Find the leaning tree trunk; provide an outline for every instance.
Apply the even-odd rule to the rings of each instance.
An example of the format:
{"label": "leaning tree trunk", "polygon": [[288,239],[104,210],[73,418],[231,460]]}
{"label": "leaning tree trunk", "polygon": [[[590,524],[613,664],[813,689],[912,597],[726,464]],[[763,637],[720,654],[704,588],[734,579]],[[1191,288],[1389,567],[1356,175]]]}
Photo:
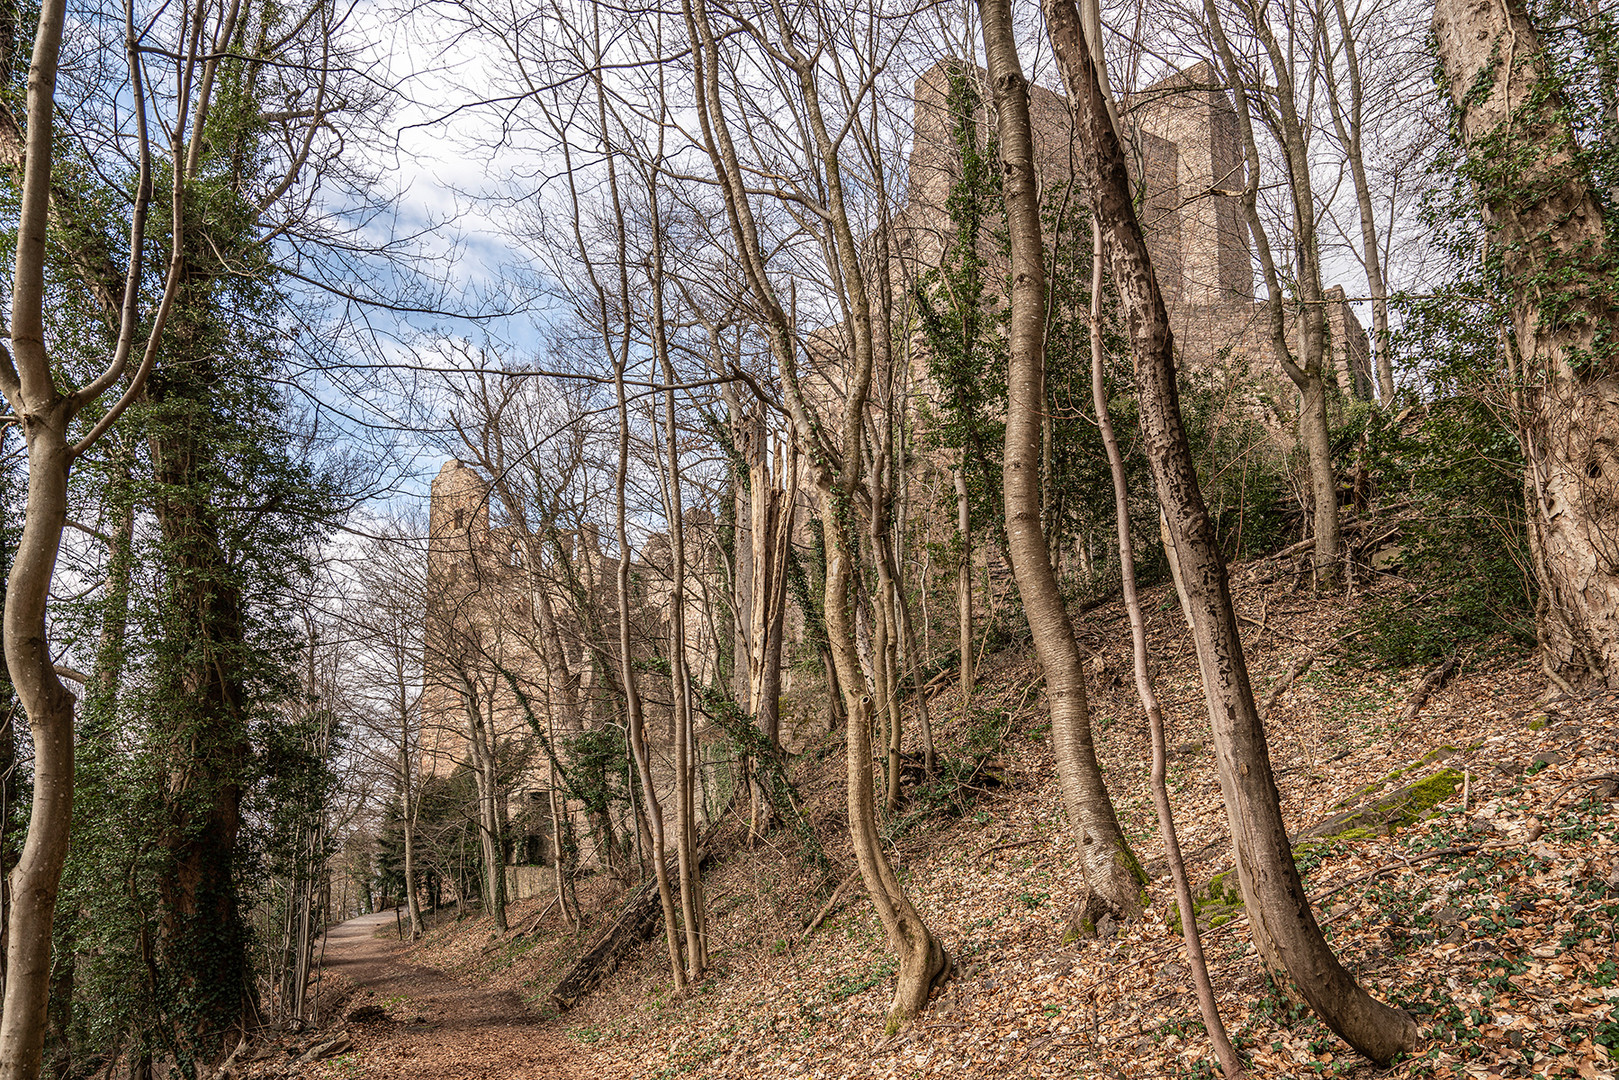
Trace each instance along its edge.
{"label": "leaning tree trunk", "polygon": [[1046,684],[1054,749],[1065,806],[1079,838],[1080,866],[1085,891],[1073,913],[1075,927],[1094,934],[1096,920],[1107,912],[1123,918],[1138,915],[1143,907],[1143,872],[1123,836],[1096,757],[1085,686],[1083,658],[1056,579],[1041,518],[1041,446],[1045,396],[1044,362],[1047,290],[1026,81],[1016,53],[1008,0],[980,0],[979,5],[997,118],[1013,272],[1010,303],[1008,398],[1003,477],[1008,552]]}
{"label": "leaning tree trunk", "polygon": [[1513,293],[1510,357],[1521,392],[1531,539],[1543,596],[1540,630],[1548,668],[1565,682],[1619,684],[1619,360],[1619,263],[1586,165],[1533,25],[1519,0],[1436,0],[1433,26],[1491,243],[1499,250]]}
{"label": "leaning tree trunk", "polygon": [[1195,906],[1177,834],[1166,781],[1166,736],[1163,712],[1148,665],[1145,618],[1138,598],[1125,466],[1111,419],[1103,365],[1102,302],[1104,252],[1100,227],[1093,218],[1093,263],[1089,333],[1093,398],[1099,429],[1108,459],[1115,498],[1116,533],[1120,558],[1121,590],[1131,629],[1133,669],[1138,695],[1149,722],[1152,756],[1149,784],[1165,846],[1165,854],[1181,918],[1183,939],[1205,1029],[1210,1037],[1223,1073],[1232,1080],[1245,1074],[1220,1017],[1197,926]]}
{"label": "leaning tree trunk", "polygon": [[1215,745],[1217,768],[1234,842],[1247,914],[1259,940],[1269,939],[1288,975],[1322,1019],[1356,1049],[1381,1065],[1414,1048],[1419,1033],[1408,1014],[1375,1001],[1355,982],[1326,945],[1299,878],[1284,825],[1262,724],[1254,703],[1224,565],[1197,481],[1195,465],[1180,413],[1169,322],[1134,209],[1122,145],[1111,122],[1072,0],[1043,0],[1049,33],[1087,149],[1080,159],[1092,187],[1093,214],[1102,228],[1113,275],[1126,311],[1134,362],[1143,438],[1184,581]]}

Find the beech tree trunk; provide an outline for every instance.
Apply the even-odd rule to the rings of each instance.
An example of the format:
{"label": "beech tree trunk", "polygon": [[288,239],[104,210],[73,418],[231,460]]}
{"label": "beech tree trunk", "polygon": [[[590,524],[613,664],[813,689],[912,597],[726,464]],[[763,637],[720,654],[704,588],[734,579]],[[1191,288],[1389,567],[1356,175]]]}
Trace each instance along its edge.
{"label": "beech tree trunk", "polygon": [[33,412],[24,425],[30,466],[28,507],[7,590],[4,633],[8,667],[30,727],[34,748],[34,783],[27,836],[11,877],[5,998],[0,1017],[0,1076],[7,1080],[34,1080],[40,1071],[50,983],[52,928],[55,904],[66,854],[73,795],[74,746],[73,741],[74,698],[57,678],[45,634],[45,613],[48,592],[66,516],[67,478],[70,459],[64,431],[69,415],[65,396]]}
{"label": "beech tree trunk", "polygon": [[1531,543],[1542,593],[1540,636],[1548,668],[1565,681],[1619,687],[1619,361],[1619,261],[1554,77],[1542,56],[1537,34],[1520,0],[1436,0],[1433,27],[1490,241],[1500,252],[1513,292],[1508,363],[1522,403],[1519,425],[1525,445]]}
{"label": "beech tree trunk", "polygon": [[[782,385],[787,411],[819,495],[826,570],[823,593],[827,648],[846,711],[847,808],[854,851],[869,895],[898,958],[899,970],[888,1016],[896,1024],[920,1012],[933,985],[949,971],[949,958],[911,903],[883,850],[877,827],[872,746],[872,700],[856,649],[851,597],[854,505],[863,469],[862,426],[872,377],[874,332],[889,333],[889,327],[875,328],[855,238],[846,212],[838,151],[819,106],[819,52],[805,52],[794,27],[782,21],[772,31],[768,56],[798,88],[829,219],[824,243],[830,269],[841,282],[852,339],[852,362],[834,443],[799,382],[797,332],[766,270],[765,249],[749,198],[748,185],[723,108],[717,37],[704,0],[682,0],[693,60],[697,114],[706,151],[723,196],[726,215],[750,293],[761,311]],[[739,33],[756,37],[762,32],[744,26]]]}
{"label": "beech tree trunk", "polygon": [[1044,370],[1047,290],[1026,81],[1017,56],[1008,0],[978,0],[996,113],[1012,262],[1007,416],[1003,465],[1003,483],[1008,553],[1045,680],[1054,751],[1065,805],[1078,839],[1084,891],[1072,915],[1079,931],[1094,934],[1096,919],[1109,912],[1122,919],[1137,916],[1143,908],[1143,874],[1122,833],[1096,757],[1084,678],[1083,658],[1055,576],[1041,518],[1041,438],[1045,411]]}
{"label": "beech tree trunk", "polygon": [[1087,151],[1079,157],[1092,187],[1093,209],[1127,316],[1145,446],[1183,578],[1215,744],[1217,768],[1232,833],[1246,909],[1258,945],[1262,941],[1322,1019],[1357,1050],[1381,1065],[1417,1046],[1418,1030],[1408,1014],[1375,1001],[1355,982],[1326,945],[1298,875],[1282,817],[1263,727],[1254,703],[1224,565],[1197,481],[1195,465],[1180,413],[1169,322],[1133,204],[1122,145],[1111,122],[1073,0],[1043,0],[1049,33]]}
{"label": "beech tree trunk", "polygon": [[1124,460],[1111,420],[1103,366],[1102,299],[1104,252],[1100,226],[1093,218],[1093,266],[1091,287],[1090,338],[1093,401],[1112,479],[1123,600],[1131,627],[1133,670],[1138,694],[1149,722],[1152,751],[1150,785],[1182,925],[1182,935],[1202,1017],[1224,1074],[1231,1079],[1245,1073],[1220,1017],[1197,927],[1195,906],[1177,834],[1166,781],[1166,739],[1164,717],[1148,665],[1145,620],[1138,597]]}

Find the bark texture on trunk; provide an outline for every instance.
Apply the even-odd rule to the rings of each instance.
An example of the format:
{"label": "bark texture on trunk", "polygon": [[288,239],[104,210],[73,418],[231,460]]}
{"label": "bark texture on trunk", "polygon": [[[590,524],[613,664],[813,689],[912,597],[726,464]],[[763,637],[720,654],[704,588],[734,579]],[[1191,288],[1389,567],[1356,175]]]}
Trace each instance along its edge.
{"label": "bark texture on trunk", "polygon": [[979,0],[996,113],[1013,271],[1010,302],[1008,405],[1003,463],[1003,484],[1008,553],[1045,680],[1054,749],[1065,806],[1079,840],[1081,872],[1086,890],[1072,915],[1080,932],[1094,933],[1096,920],[1108,912],[1123,919],[1138,915],[1143,907],[1143,874],[1124,839],[1096,757],[1084,678],[1084,661],[1058,585],[1042,523],[1041,468],[1042,424],[1046,412],[1044,366],[1047,290],[1026,81],[1015,48],[1008,0]]}
{"label": "bark texture on trunk", "polygon": [[1407,1014],[1377,1002],[1362,990],[1326,945],[1302,887],[1283,822],[1263,728],[1253,700],[1224,565],[1197,482],[1195,466],[1180,413],[1169,323],[1132,201],[1121,142],[1109,118],[1073,0],[1043,0],[1049,33],[1088,152],[1081,159],[1092,186],[1094,211],[1125,310],[1132,348],[1144,441],[1184,581],[1214,738],[1218,770],[1235,846],[1247,913],[1252,923],[1274,944],[1285,970],[1323,1020],[1356,1049],[1380,1064],[1416,1046],[1417,1027]]}
{"label": "bark texture on trunk", "polygon": [[1507,346],[1521,392],[1531,539],[1543,594],[1541,636],[1548,666],[1566,681],[1619,687],[1619,310],[1619,265],[1592,182],[1528,14],[1519,0],[1436,0],[1433,27],[1485,221],[1513,287],[1512,340]]}
{"label": "bark texture on trunk", "polygon": [[827,649],[847,713],[847,802],[853,847],[867,890],[900,963],[889,1015],[895,1023],[910,1018],[924,1008],[930,988],[949,971],[949,959],[908,898],[882,848],[877,826],[872,748],[872,699],[857,653],[851,604],[855,505],[863,468],[862,425],[872,378],[874,332],[890,333],[889,326],[875,327],[857,245],[846,211],[838,151],[819,106],[818,54],[805,53],[791,25],[779,24],[780,46],[772,45],[772,58],[797,82],[829,214],[825,244],[829,266],[843,285],[852,339],[852,363],[835,441],[799,384],[797,332],[766,270],[764,248],[749,199],[747,185],[723,108],[717,36],[703,0],[685,0],[682,6],[692,46],[697,111],[706,150],[722,191],[727,218],[750,292],[761,310],[795,436],[819,493],[826,567],[823,596]]}
{"label": "bark texture on trunk", "polygon": [[9,881],[8,952],[4,1006],[0,1013],[0,1076],[7,1080],[34,1080],[41,1066],[51,971],[52,924],[66,853],[73,798],[74,747],[73,742],[74,699],[56,676],[45,633],[45,613],[49,586],[66,517],[68,455],[65,427],[69,414],[63,397],[25,418],[24,434],[29,450],[29,503],[7,590],[4,635],[8,667],[30,727],[34,748],[34,784],[27,837]]}
{"label": "bark texture on trunk", "polygon": [[1203,1020],[1224,1074],[1232,1079],[1245,1073],[1220,1017],[1197,926],[1195,906],[1177,834],[1166,781],[1166,739],[1164,717],[1148,665],[1145,620],[1138,597],[1125,465],[1111,420],[1103,365],[1102,304],[1104,250],[1100,226],[1093,218],[1093,264],[1089,337],[1090,341],[1093,401],[1112,479],[1122,594],[1131,628],[1133,669],[1137,692],[1149,721],[1152,751],[1150,785],[1182,924],[1182,934]]}

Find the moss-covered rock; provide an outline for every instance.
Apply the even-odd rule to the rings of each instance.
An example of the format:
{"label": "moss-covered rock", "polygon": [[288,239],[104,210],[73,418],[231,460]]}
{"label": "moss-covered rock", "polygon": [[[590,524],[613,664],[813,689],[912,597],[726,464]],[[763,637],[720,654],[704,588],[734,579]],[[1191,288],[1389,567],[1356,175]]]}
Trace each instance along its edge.
{"label": "moss-covered rock", "polygon": [[[1423,813],[1452,796],[1462,783],[1462,772],[1453,768],[1444,768],[1432,775],[1356,805],[1317,824],[1293,839],[1296,849],[1310,841],[1323,843],[1357,839],[1390,834],[1399,828],[1414,822]],[[1409,767],[1398,772],[1409,772]]]}
{"label": "moss-covered rock", "polygon": [[[1229,921],[1235,913],[1243,909],[1243,898],[1235,869],[1214,875],[1205,886],[1193,889],[1192,899],[1195,917],[1200,929],[1207,930]],[[1182,932],[1182,922],[1178,904],[1171,904],[1169,911],[1169,924],[1174,933],[1178,935]]]}

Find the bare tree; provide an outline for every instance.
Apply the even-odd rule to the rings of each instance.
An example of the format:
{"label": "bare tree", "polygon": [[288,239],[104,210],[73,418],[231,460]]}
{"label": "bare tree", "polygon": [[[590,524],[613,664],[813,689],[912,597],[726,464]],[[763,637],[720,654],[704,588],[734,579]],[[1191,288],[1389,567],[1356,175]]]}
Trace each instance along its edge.
{"label": "bare tree", "polygon": [[[856,193],[845,184],[844,140],[870,100],[877,59],[862,48],[877,48],[876,34],[885,22],[875,10],[853,23],[858,33],[873,36],[855,45],[838,36],[849,27],[844,15],[815,5],[789,14],[782,7],[761,9],[759,22],[739,18],[723,39],[755,45],[749,60],[764,65],[777,79],[801,143],[810,182],[783,192],[785,203],[812,211],[803,219],[823,257],[833,306],[840,313],[849,363],[841,383],[841,407],[820,405],[805,391],[798,362],[806,346],[773,278],[755,206],[755,183],[740,157],[732,131],[737,87],[722,84],[721,37],[703,0],[687,0],[683,5],[693,63],[695,98],[703,145],[721,192],[735,251],[771,346],[793,432],[819,494],[826,565],[824,613],[828,643],[847,715],[847,803],[855,854],[868,891],[899,960],[899,975],[889,1014],[896,1023],[919,1013],[933,984],[948,971],[948,957],[912,905],[881,846],[877,830],[872,745],[873,702],[857,650],[851,603],[857,551],[853,521],[867,464],[864,448],[867,407],[878,346],[874,336],[891,332],[876,319],[871,268],[862,264],[862,247],[851,222],[850,201]],[[829,120],[822,101],[833,103],[852,114],[843,126]],[[836,91],[823,87],[828,52],[840,60],[832,68]],[[837,409],[834,428],[823,414]]]}
{"label": "bare tree", "polygon": [[[1326,316],[1317,228],[1318,209],[1311,170],[1308,118],[1301,104],[1292,53],[1279,45],[1268,5],[1239,0],[1234,4],[1259,46],[1265,62],[1243,66],[1223,33],[1217,8],[1207,1],[1204,6],[1224,74],[1236,98],[1236,115],[1244,149],[1246,173],[1242,202],[1267,292],[1267,310],[1272,352],[1277,363],[1299,389],[1298,432],[1307,456],[1311,493],[1316,583],[1331,589],[1339,580],[1340,523],[1328,425],[1328,388],[1336,383],[1326,341]],[[1292,224],[1291,244],[1295,257],[1292,280],[1298,294],[1299,355],[1290,347],[1286,324],[1284,287],[1258,207],[1260,157],[1252,121],[1257,112],[1272,129],[1281,151]],[[1263,101],[1256,101],[1252,93],[1263,94]]]}
{"label": "bare tree", "polygon": [[[40,1069],[51,968],[51,925],[67,846],[73,796],[73,727],[75,700],[58,679],[46,629],[48,595],[66,518],[68,473],[136,398],[153,364],[179,286],[186,221],[186,190],[197,165],[198,133],[210,102],[219,54],[234,28],[234,11],[186,4],[178,21],[180,47],[173,51],[180,87],[174,116],[164,121],[172,163],[170,254],[163,291],[152,313],[141,312],[146,224],[153,183],[153,157],[148,132],[147,46],[136,32],[133,6],[125,6],[126,56],[133,91],[138,173],[129,219],[130,261],[119,283],[116,346],[104,370],[81,385],[63,389],[56,379],[63,358],[53,355],[45,314],[48,233],[52,224],[54,107],[66,6],[64,0],[42,3],[31,57],[23,137],[10,117],[12,162],[21,159],[22,181],[8,351],[0,351],[0,388],[23,431],[28,460],[27,507],[6,593],[4,636],[8,670],[30,724],[35,749],[34,788],[27,838],[10,882],[5,998],[0,1023],[0,1078],[34,1080]],[[72,426],[87,408],[122,382],[122,394],[79,433]],[[129,360],[139,351],[139,365],[129,375]]]}
{"label": "bare tree", "polygon": [[[1349,14],[1344,0],[1331,0],[1331,17],[1325,10],[1328,0],[1319,0],[1314,17],[1321,42],[1321,74],[1333,127],[1351,174],[1361,234],[1360,258],[1372,299],[1372,338],[1378,399],[1386,408],[1392,405],[1395,389],[1394,373],[1390,343],[1389,305],[1374,197],[1365,162],[1365,136],[1369,125],[1365,114],[1367,96],[1358,31]],[[1335,60],[1341,57],[1343,70],[1342,83]],[[1337,30],[1336,49],[1332,37],[1333,28]]]}
{"label": "bare tree", "polygon": [[1123,836],[1096,757],[1085,685],[1083,659],[1055,574],[1041,516],[1040,464],[1045,396],[1044,356],[1047,313],[1047,289],[1026,80],[1015,49],[1009,4],[1004,0],[979,0],[989,77],[993,88],[1012,263],[1009,330],[1008,403],[1003,471],[1008,552],[1045,680],[1055,754],[1067,813],[1078,836],[1082,879],[1086,890],[1072,915],[1077,928],[1092,933],[1103,914],[1124,918],[1137,916],[1143,907],[1143,872]]}
{"label": "bare tree", "polygon": [[420,802],[418,795],[421,741],[422,656],[426,644],[423,631],[427,618],[426,556],[412,539],[424,531],[405,522],[402,528],[388,528],[367,546],[366,555],[356,564],[360,595],[353,598],[348,622],[359,642],[354,662],[363,679],[361,690],[369,699],[365,720],[387,749],[383,759],[399,799],[404,889],[412,939],[419,937],[424,929],[418,871],[417,831]]}
{"label": "bare tree", "polygon": [[1327,947],[1300,882],[1282,817],[1263,726],[1254,705],[1224,564],[1197,481],[1195,464],[1179,411],[1170,326],[1133,203],[1123,150],[1073,0],[1045,0],[1043,7],[1052,44],[1088,151],[1080,157],[1092,190],[1092,205],[1127,316],[1146,447],[1178,564],[1203,677],[1218,766],[1250,927],[1262,958],[1278,973],[1285,972],[1324,1021],[1351,1045],[1381,1065],[1415,1046],[1419,1031],[1409,1015],[1371,999]]}

